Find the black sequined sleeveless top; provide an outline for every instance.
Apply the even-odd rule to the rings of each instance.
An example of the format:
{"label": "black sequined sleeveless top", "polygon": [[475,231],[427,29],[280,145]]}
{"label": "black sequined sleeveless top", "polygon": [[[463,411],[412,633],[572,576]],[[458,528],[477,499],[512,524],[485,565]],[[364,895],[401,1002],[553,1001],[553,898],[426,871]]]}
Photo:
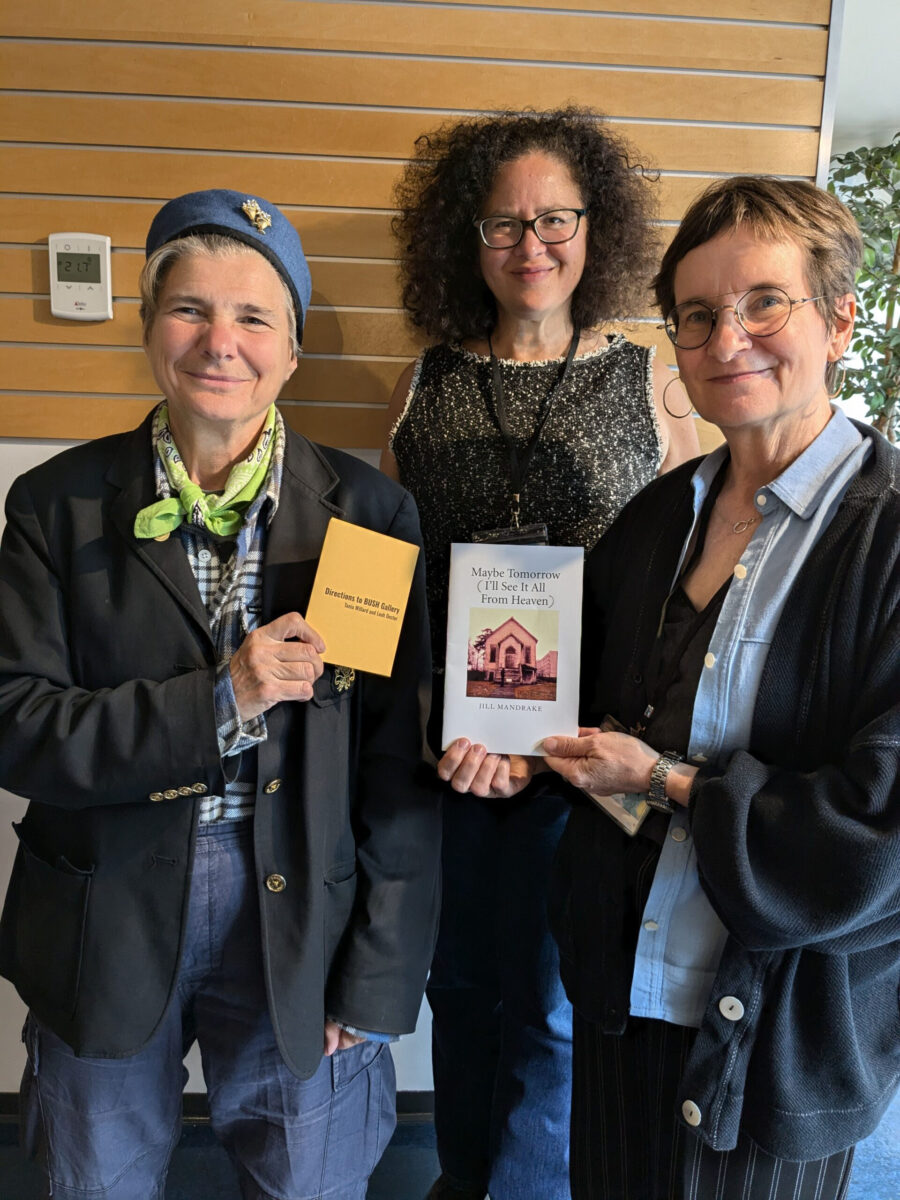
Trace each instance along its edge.
{"label": "black sequined sleeveless top", "polygon": [[[493,417],[491,359],[454,346],[443,345],[426,349],[418,359],[405,408],[391,432],[390,443],[403,485],[413,494],[419,508],[424,540],[435,667],[444,668],[450,543],[470,541],[473,531],[508,526],[511,520],[509,455]],[[617,335],[604,347],[574,360],[564,387],[558,391],[521,495],[520,523],[546,522],[551,545],[581,545],[590,550],[629,498],[654,478],[660,465],[661,441],[652,394],[651,352]],[[561,360],[530,362],[500,360],[509,429],[523,448],[531,437],[548,394],[560,376]]]}

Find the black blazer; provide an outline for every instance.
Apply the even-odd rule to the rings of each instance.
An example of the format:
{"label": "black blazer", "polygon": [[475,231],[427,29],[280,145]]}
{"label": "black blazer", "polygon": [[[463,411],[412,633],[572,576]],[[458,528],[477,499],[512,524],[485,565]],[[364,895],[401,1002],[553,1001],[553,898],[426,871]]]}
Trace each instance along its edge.
{"label": "black blazer", "polygon": [[[149,419],[136,431],[76,447],[19,478],[9,493],[0,560],[0,784],[29,800],[0,929],[0,968],[32,1010],[80,1055],[121,1056],[137,1051],[152,1035],[170,999],[177,974],[200,793],[221,793],[225,784],[218,748],[213,699],[216,659],[205,612],[180,539],[137,541],[131,532],[135,513],[155,498]],[[259,747],[254,835],[266,980],[272,1021],[285,1062],[302,1078],[313,1073],[321,1057],[324,1014],[356,1027],[392,1033],[413,1030],[433,946],[439,895],[439,802],[437,790],[421,773],[421,727],[430,665],[421,555],[391,679],[359,674],[350,691],[338,691],[328,665],[309,703],[280,703],[267,713],[268,740]],[[263,623],[289,610],[305,611],[327,522],[333,515],[419,544],[415,503],[401,488],[358,460],[288,432],[280,505],[268,532],[263,581]],[[288,881],[277,893],[265,885],[274,873]]]}

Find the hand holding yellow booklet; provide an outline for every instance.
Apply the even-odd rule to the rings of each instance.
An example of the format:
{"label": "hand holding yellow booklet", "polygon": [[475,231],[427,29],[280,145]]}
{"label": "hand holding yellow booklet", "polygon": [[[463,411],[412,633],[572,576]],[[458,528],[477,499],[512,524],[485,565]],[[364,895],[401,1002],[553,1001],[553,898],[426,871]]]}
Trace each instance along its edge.
{"label": "hand holding yellow booklet", "polygon": [[323,544],[305,620],[324,638],[326,648],[323,658],[327,662],[382,675],[391,674],[418,553],[419,546],[331,517]]}

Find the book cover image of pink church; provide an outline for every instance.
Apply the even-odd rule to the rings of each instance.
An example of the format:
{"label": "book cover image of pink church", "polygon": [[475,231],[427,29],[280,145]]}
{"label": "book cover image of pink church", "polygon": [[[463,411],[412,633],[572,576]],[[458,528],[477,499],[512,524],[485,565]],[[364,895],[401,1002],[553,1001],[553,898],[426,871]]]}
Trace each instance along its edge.
{"label": "book cover image of pink church", "polygon": [[470,697],[554,701],[557,693],[559,618],[558,611],[532,612],[525,617],[520,607],[515,610],[470,608],[469,637],[467,646],[466,695]]}

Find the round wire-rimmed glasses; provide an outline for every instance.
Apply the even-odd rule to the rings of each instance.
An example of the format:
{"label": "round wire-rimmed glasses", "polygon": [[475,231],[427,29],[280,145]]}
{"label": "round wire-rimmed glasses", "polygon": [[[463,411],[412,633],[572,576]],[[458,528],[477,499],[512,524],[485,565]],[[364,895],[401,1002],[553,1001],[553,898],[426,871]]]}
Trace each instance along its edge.
{"label": "round wire-rimmed glasses", "polygon": [[547,211],[530,220],[526,220],[504,215],[498,215],[474,221],[484,245],[490,248],[512,248],[518,245],[524,236],[526,230],[531,228],[540,241],[546,244],[560,244],[573,239],[577,234],[581,219],[587,211],[583,209],[561,208]]}
{"label": "round wire-rimmed glasses", "polygon": [[680,349],[700,348],[708,342],[716,326],[718,312],[730,309],[745,332],[754,337],[767,337],[777,332],[787,324],[795,307],[823,298],[819,296],[805,297],[793,299],[782,289],[775,287],[757,287],[749,290],[733,304],[712,306],[700,300],[690,300],[674,306],[669,313],[663,327],[672,343]]}

